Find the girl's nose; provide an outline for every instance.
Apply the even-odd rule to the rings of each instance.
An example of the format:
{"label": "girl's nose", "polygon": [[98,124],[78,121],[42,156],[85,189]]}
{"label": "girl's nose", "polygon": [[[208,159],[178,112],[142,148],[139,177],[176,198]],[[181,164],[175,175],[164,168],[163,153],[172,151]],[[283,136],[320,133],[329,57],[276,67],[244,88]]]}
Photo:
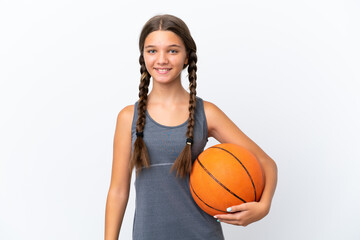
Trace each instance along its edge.
{"label": "girl's nose", "polygon": [[158,63],[161,64],[167,64],[168,62],[167,56],[165,52],[160,52],[158,56]]}

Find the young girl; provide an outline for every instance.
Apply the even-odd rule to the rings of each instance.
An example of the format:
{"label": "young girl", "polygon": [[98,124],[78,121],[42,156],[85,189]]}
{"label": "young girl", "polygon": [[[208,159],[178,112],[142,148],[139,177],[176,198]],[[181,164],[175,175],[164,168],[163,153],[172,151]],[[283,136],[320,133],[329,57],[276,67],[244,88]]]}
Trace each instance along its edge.
{"label": "young girl", "polygon": [[[133,239],[138,240],[175,240],[200,239],[215,240],[224,239],[220,222],[236,225],[245,226],[266,216],[269,211],[277,180],[277,168],[275,162],[236,126],[216,105],[196,96],[197,62],[196,45],[185,23],[180,19],[171,15],[158,15],[150,19],[143,28],[139,39],[141,80],[139,87],[139,100],[133,105],[125,106],[118,115],[114,139],[112,175],[107,199],[105,223],[105,240],[118,239],[120,229],[128,200],[132,170],[136,168],[136,206],[133,224]],[[251,151],[259,160],[264,170],[266,184],[260,201],[246,203],[236,206],[229,206],[228,213],[215,216],[210,216],[198,207],[192,198],[189,188],[189,176],[193,162],[204,149],[209,137],[213,137],[221,143],[232,143],[240,145]],[[190,94],[181,85],[181,71],[187,67]],[[152,91],[148,94],[150,79],[153,85]]]}

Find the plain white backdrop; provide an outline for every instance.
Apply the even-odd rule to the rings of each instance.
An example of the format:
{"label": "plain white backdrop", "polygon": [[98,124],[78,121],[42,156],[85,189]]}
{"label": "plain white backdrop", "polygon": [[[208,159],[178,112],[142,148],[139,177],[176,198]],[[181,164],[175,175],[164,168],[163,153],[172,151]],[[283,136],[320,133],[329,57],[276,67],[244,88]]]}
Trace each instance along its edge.
{"label": "plain white backdrop", "polygon": [[[222,224],[226,240],[245,239],[359,239],[360,163],[359,142],[360,126],[360,32],[359,1],[342,0],[334,1],[307,0],[303,1],[187,1],[89,1],[79,0],[47,1],[17,1],[1,0],[0,5],[0,201],[0,239],[102,239],[104,232],[105,205],[111,175],[113,138],[117,114],[126,105],[134,104],[137,99],[140,79],[138,59],[138,39],[142,26],[152,15],[167,13],[180,17],[187,23],[198,48],[198,96],[217,105],[252,139],[277,162],[279,173],[279,179],[270,214],[262,220],[245,227]],[[135,198],[133,174],[130,196],[119,239],[131,239]],[[211,137],[206,148],[219,143]],[[186,71],[182,81],[187,89]]]}

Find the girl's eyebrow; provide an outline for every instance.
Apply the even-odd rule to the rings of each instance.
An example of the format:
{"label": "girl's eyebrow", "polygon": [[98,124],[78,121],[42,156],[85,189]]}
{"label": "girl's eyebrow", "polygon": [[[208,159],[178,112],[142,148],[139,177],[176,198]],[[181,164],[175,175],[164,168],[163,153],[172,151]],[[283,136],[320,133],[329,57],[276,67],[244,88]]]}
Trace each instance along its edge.
{"label": "girl's eyebrow", "polygon": [[169,47],[176,47],[181,48],[181,46],[176,44],[171,44],[173,45],[169,45]]}
{"label": "girl's eyebrow", "polygon": [[[176,44],[172,44],[172,45],[167,46],[170,47],[176,47],[181,48],[181,46]],[[152,48],[157,46],[154,45],[149,45],[145,46],[145,48]]]}

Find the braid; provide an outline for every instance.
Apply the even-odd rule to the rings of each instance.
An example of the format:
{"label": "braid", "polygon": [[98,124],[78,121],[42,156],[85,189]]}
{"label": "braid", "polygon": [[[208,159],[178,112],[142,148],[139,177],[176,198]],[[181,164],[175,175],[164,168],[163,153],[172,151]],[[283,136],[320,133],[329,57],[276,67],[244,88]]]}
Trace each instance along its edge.
{"label": "braid", "polygon": [[142,167],[150,167],[150,161],[147,149],[145,144],[143,140],[143,132],[146,120],[145,109],[146,111],[147,102],[148,88],[150,81],[150,75],[146,69],[143,54],[141,54],[139,58],[141,77],[139,88],[139,96],[138,109],[137,107],[138,113],[138,117],[136,125],[136,129],[137,137],[134,143],[132,155],[130,161],[130,165],[131,171],[135,166],[137,170],[138,168],[137,174],[140,172]]}
{"label": "braid", "polygon": [[186,136],[193,139],[193,130],[195,122],[194,115],[195,115],[196,99],[196,84],[197,74],[196,76],[197,66],[196,64],[197,60],[197,56],[195,52],[191,51],[189,55],[189,59],[191,59],[190,63],[189,64],[188,71],[189,75],[188,76],[190,84],[189,87],[190,91],[189,110],[189,122],[188,124]]}
{"label": "braid", "polygon": [[189,86],[190,91],[189,108],[189,120],[186,135],[187,139],[186,144],[184,148],[172,166],[171,171],[175,169],[177,170],[177,176],[180,175],[183,179],[186,175],[191,173],[192,165],[192,156],[191,145],[193,141],[193,132],[195,123],[195,119],[196,97],[196,84],[197,74],[196,76],[197,66],[196,64],[197,60],[197,56],[195,51],[190,50],[189,54],[189,58],[188,75],[190,85]]}

